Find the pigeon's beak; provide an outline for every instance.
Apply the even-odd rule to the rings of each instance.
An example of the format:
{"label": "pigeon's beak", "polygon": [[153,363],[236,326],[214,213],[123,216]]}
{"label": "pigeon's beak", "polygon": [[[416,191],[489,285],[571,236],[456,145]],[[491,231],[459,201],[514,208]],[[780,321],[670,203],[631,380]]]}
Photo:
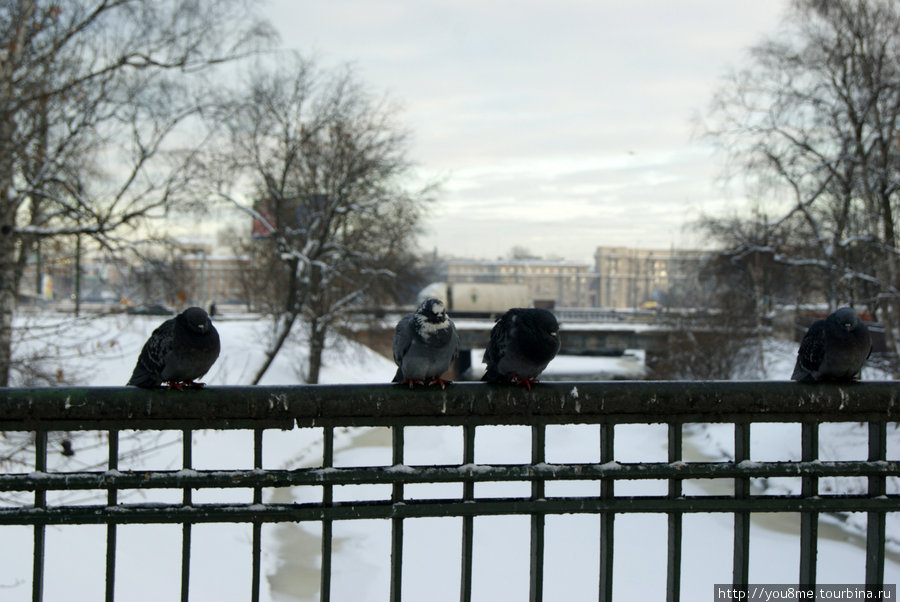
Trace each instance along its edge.
{"label": "pigeon's beak", "polygon": [[551,337],[556,338],[558,335],[558,331],[553,331],[548,333]]}

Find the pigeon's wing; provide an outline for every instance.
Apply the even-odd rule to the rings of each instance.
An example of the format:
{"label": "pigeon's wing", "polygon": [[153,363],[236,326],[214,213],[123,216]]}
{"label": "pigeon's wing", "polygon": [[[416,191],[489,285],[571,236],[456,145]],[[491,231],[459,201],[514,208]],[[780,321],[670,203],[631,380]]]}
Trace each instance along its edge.
{"label": "pigeon's wing", "polygon": [[504,356],[508,345],[516,317],[516,314],[512,309],[498,319],[492,329],[489,342],[483,357],[483,361],[487,367],[483,380],[490,382],[495,382],[504,377],[497,370],[497,365]]}
{"label": "pigeon's wing", "polygon": [[166,321],[153,331],[143,347],[132,375],[127,384],[142,387],[155,387],[160,385],[162,381],[161,374],[165,366],[165,357],[172,349],[174,338],[175,320],[171,319]]}
{"label": "pigeon's wing", "polygon": [[796,380],[808,380],[813,379],[813,373],[817,371],[823,362],[825,351],[825,320],[817,320],[808,329],[802,340],[798,351],[796,364],[791,379]]}
{"label": "pigeon's wing", "polygon": [[451,341],[450,345],[452,346],[452,353],[450,362],[451,366],[457,360],[459,353],[459,337],[454,324],[451,319],[450,321]]}
{"label": "pigeon's wing", "polygon": [[403,378],[401,367],[403,359],[411,344],[413,339],[413,320],[414,314],[407,314],[396,324],[392,345],[393,357],[398,369],[392,381],[393,382],[401,382]]}
{"label": "pigeon's wing", "polygon": [[497,320],[491,330],[489,341],[484,353],[483,362],[490,367],[495,366],[504,353],[508,340],[508,325],[504,320],[505,316]]}

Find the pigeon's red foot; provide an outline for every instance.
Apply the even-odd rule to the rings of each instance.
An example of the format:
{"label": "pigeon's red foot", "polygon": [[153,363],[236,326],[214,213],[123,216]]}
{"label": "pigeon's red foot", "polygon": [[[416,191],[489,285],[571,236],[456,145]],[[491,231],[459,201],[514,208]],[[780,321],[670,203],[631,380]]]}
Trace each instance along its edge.
{"label": "pigeon's red foot", "polygon": [[527,390],[531,390],[532,386],[538,382],[536,378],[526,378],[522,379],[515,373],[510,372],[508,375],[511,384],[525,386]]}
{"label": "pigeon's red foot", "polygon": [[424,381],[420,380],[410,379],[406,379],[398,383],[402,385],[407,385],[412,390],[416,385],[420,385],[424,386],[425,385]]}
{"label": "pigeon's red foot", "polygon": [[451,380],[447,380],[437,377],[439,378],[435,378],[428,382],[428,386],[439,384],[442,390],[446,389],[446,385],[453,383]]}

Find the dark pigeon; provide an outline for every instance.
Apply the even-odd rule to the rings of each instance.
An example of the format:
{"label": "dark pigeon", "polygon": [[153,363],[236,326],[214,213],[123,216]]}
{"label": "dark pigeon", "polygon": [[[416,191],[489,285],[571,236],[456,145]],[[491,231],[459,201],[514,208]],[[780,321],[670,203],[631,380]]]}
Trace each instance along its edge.
{"label": "dark pigeon", "polygon": [[851,381],[857,379],[864,363],[871,353],[871,338],[868,330],[851,307],[843,307],[823,319],[815,321],[807,331],[801,342],[791,379],[802,382],[839,381]]}
{"label": "dark pigeon", "polygon": [[166,381],[170,388],[182,389],[186,387],[199,388],[204,384],[195,381],[203,376],[217,359],[220,351],[220,341],[218,333],[204,310],[198,307],[191,307],[175,317],[166,321],[154,330],[142,349],[132,375],[127,384],[145,388],[156,388]]}
{"label": "dark pigeon", "polygon": [[440,384],[443,389],[448,382],[441,378],[458,356],[459,339],[454,324],[447,314],[444,304],[437,298],[427,298],[420,304],[415,313],[405,315],[396,325],[393,341],[393,355],[398,368],[392,382],[408,384],[411,388],[416,384]]}
{"label": "dark pigeon", "polygon": [[529,390],[549,363],[556,355],[560,347],[559,328],[556,317],[548,310],[536,308],[512,308],[498,319],[492,329],[489,343],[485,351],[483,362],[488,365],[482,380],[496,384],[524,384]]}

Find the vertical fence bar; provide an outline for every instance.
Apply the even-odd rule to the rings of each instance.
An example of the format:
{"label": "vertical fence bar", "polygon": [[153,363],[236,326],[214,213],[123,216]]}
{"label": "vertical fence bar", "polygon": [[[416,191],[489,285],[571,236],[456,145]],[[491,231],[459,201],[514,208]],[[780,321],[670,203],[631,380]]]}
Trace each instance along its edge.
{"label": "vertical fence bar", "polygon": [[[192,528],[191,523],[185,522],[182,526],[182,539],[181,594],[181,602],[188,602],[189,598],[190,580],[190,559]],[[183,439],[183,467],[186,471],[192,468],[192,429],[183,429],[182,433]],[[183,505],[187,507],[192,505],[192,493],[190,488],[186,487],[183,491]]]}
{"label": "vertical fence bar", "polygon": [[[402,598],[403,533],[403,518],[392,518],[390,598],[391,602],[401,602]],[[392,462],[394,466],[402,465],[404,461],[404,431],[402,426],[396,424],[392,426],[393,452],[393,458]],[[402,483],[397,483],[392,486],[392,494],[391,499],[393,505],[403,503],[404,492]]]}
{"label": "vertical fence bar", "polygon": [[[867,512],[866,568],[866,584],[870,586],[883,586],[884,578],[885,548],[885,512]],[[884,461],[886,457],[886,420],[868,422],[868,461],[873,462]],[[868,480],[868,497],[876,497],[885,495],[886,491],[885,476],[870,476]]]}
{"label": "vertical fence bar", "polygon": [[[471,602],[472,586],[473,544],[473,534],[474,518],[470,516],[463,516],[462,522],[461,563],[460,596],[460,602]],[[476,428],[474,424],[466,423],[463,428],[463,465],[474,465],[475,433]],[[463,484],[463,501],[470,501],[474,499],[474,481],[466,480]]]}
{"label": "vertical fence bar", "polygon": [[[320,592],[320,602],[330,602],[332,559],[333,529],[332,519],[322,520]],[[323,428],[323,468],[332,468],[334,461],[334,431],[333,427],[328,426]],[[330,507],[333,502],[333,485],[323,485],[322,496],[323,507]]]}
{"label": "vertical fence bar", "polygon": [[[682,531],[683,527],[682,512],[669,512],[668,517],[667,562],[667,591],[666,598],[667,602],[680,602],[682,545]],[[682,461],[683,453],[683,425],[679,423],[668,423],[668,462],[673,463]],[[670,479],[668,483],[668,497],[673,500],[682,496],[682,481],[678,479]]]}
{"label": "vertical fence bar", "polygon": [[[545,517],[543,513],[536,512],[531,515],[530,571],[530,602],[541,602],[543,590]],[[532,465],[545,462],[545,449],[546,429],[545,425],[533,425],[532,430],[532,452],[531,457]],[[531,491],[533,500],[538,500],[544,497],[545,486],[543,479],[532,479]]]}
{"label": "vertical fence bar", "polygon": [[[44,579],[45,542],[45,524],[35,524],[34,531],[33,566],[32,596],[33,602],[39,602],[43,601]],[[47,430],[35,430],[35,472],[46,472],[47,466]],[[35,508],[46,508],[46,490],[35,488],[34,503]]]}
{"label": "vertical fence bar", "polygon": [[[260,597],[261,577],[261,531],[262,523],[255,520],[252,524],[252,570],[251,593],[251,602],[259,602]],[[254,469],[261,470],[263,466],[263,429],[258,428],[254,430]],[[262,504],[262,487],[255,487],[253,493],[253,504]]]}
{"label": "vertical fence bar", "polygon": [[[600,549],[599,598],[600,602],[612,602],[613,598],[614,521],[615,515],[613,511],[601,513]],[[600,463],[606,463],[614,461],[614,424],[603,422],[600,426]],[[614,479],[601,479],[601,499],[610,499],[614,498]]]}
{"label": "vertical fence bar", "polygon": [[[115,575],[117,540],[117,529],[115,524],[111,523],[107,525],[106,560],[106,583],[105,598],[106,602],[113,602],[115,597]],[[108,434],[108,470],[118,470],[119,440],[119,430],[110,430]],[[111,488],[108,493],[107,505],[113,507],[117,505],[117,489]]]}
{"label": "vertical fence bar", "polygon": [[[734,512],[733,583],[735,587],[746,588],[749,582],[749,546],[750,512]],[[737,465],[750,458],[750,422],[735,422],[734,427],[734,460]],[[734,498],[745,498],[749,496],[750,484],[750,477],[736,477],[734,483]]]}
{"label": "vertical fence bar", "polygon": [[[818,512],[801,512],[801,538],[799,584],[803,586],[812,586],[816,584]],[[818,422],[804,422],[801,426],[801,459],[805,462],[811,462],[818,459]],[[804,498],[818,496],[818,478],[814,476],[803,476],[801,486],[801,494]]]}

